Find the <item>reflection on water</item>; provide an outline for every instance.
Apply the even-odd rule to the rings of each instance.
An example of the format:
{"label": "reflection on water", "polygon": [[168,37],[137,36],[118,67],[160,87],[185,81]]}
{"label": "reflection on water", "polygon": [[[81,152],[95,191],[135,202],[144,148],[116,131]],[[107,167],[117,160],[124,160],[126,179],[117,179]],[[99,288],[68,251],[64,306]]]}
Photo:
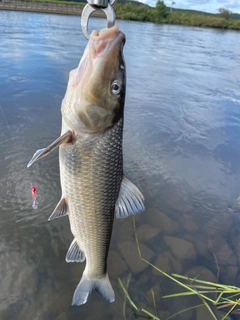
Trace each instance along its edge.
{"label": "reflection on water", "polygon": [[[236,202],[240,192],[239,140],[240,132],[239,108],[240,100],[240,63],[238,57],[240,49],[239,32],[118,21],[120,28],[126,35],[125,55],[128,75],[124,139],[124,158],[125,172],[142,190],[146,199],[146,212],[136,218],[137,229],[144,257],[168,273],[176,272],[194,277],[199,276],[207,280],[240,285],[239,268],[240,259],[239,212]],[[58,154],[54,152],[29,169],[25,168],[34,151],[49,144],[59,135],[61,123],[60,105],[65,92],[69,71],[76,67],[86,45],[86,41],[81,33],[79,17],[1,11],[0,16],[1,43],[0,54],[0,80],[1,92],[0,103],[7,121],[0,112],[0,175],[1,215],[0,228],[1,240],[0,273],[2,278],[0,297],[0,319],[23,319],[118,319],[135,319],[127,305],[123,312],[124,298],[116,277],[126,282],[130,274],[129,290],[136,303],[154,312],[150,289],[154,289],[159,316],[165,320],[172,314],[196,302],[189,299],[174,301],[160,299],[165,294],[175,292],[179,289],[138,258],[131,219],[115,221],[109,260],[109,272],[116,295],[116,303],[108,304],[95,293],[89,303],[79,308],[70,306],[72,295],[84,268],[84,264],[66,264],[65,255],[72,240],[67,217],[48,223],[48,218],[60,197]],[[208,319],[204,308],[178,315],[175,319]],[[37,186],[39,209],[33,211],[31,200],[31,184]],[[91,19],[92,27],[99,29],[105,26],[105,20]],[[218,267],[221,272],[217,280]]]}

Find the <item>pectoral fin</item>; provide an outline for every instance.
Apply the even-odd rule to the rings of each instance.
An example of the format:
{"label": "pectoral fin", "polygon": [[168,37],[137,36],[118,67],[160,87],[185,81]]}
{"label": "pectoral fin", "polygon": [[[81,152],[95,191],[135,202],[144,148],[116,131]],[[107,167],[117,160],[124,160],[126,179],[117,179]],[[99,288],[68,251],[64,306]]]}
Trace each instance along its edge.
{"label": "pectoral fin", "polygon": [[65,199],[66,198],[62,198],[57,205],[53,212],[48,219],[49,221],[54,219],[59,218],[68,214],[67,211],[67,205]]}
{"label": "pectoral fin", "polygon": [[144,198],[142,194],[138,188],[128,179],[125,176],[122,181],[122,182],[119,194],[117,201],[115,205],[115,209],[116,217],[119,218],[123,218],[143,212],[145,210],[144,203]]}
{"label": "pectoral fin", "polygon": [[67,253],[66,258],[66,262],[83,262],[85,259],[85,254],[80,250],[76,240],[76,238],[75,237],[71,244]]}
{"label": "pectoral fin", "polygon": [[57,139],[51,144],[47,147],[36,151],[31,159],[28,164],[27,167],[30,167],[33,163],[49,154],[51,152],[58,147],[63,143],[66,143],[71,141],[72,137],[72,133],[70,130],[68,131]]}

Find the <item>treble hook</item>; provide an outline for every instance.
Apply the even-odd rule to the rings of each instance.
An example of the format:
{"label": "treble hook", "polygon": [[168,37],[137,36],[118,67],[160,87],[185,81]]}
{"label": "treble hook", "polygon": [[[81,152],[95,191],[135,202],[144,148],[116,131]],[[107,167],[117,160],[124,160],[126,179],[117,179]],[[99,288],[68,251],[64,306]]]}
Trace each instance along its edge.
{"label": "treble hook", "polygon": [[88,0],[88,3],[84,8],[82,12],[81,19],[81,24],[83,33],[86,38],[89,39],[88,28],[88,24],[89,18],[92,13],[97,10],[102,10],[105,14],[107,18],[108,26],[108,28],[110,28],[114,25],[116,17],[115,12],[112,6],[112,5],[115,1],[116,0],[112,0],[109,2],[106,0],[100,1],[102,0]]}

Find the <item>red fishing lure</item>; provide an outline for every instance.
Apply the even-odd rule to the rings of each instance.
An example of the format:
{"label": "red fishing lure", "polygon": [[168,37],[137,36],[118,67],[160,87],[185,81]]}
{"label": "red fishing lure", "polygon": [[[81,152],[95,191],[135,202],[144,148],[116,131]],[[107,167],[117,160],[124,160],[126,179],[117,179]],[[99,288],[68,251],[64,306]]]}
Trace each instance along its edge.
{"label": "red fishing lure", "polygon": [[32,201],[32,207],[33,209],[37,209],[38,208],[38,204],[36,200],[37,196],[37,191],[36,187],[32,185],[31,187],[32,199],[33,203]]}

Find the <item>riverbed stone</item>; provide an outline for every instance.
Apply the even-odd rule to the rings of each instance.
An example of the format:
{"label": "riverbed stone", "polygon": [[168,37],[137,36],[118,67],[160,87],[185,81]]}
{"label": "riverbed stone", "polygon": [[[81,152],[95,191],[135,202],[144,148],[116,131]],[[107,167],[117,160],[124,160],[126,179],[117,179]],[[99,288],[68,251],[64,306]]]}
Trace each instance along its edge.
{"label": "riverbed stone", "polygon": [[178,261],[191,260],[195,260],[196,258],[196,252],[192,244],[192,243],[189,242],[183,239],[175,237],[165,236],[164,239],[165,242],[169,248],[170,248],[173,255]]}
{"label": "riverbed stone", "polygon": [[151,289],[147,291],[146,296],[147,297],[149,302],[150,302],[151,300],[152,304],[154,299],[157,305],[158,304],[161,298],[162,294],[161,290],[160,285],[155,285],[155,286],[151,288]]}
{"label": "riverbed stone", "polygon": [[117,241],[119,242],[130,241],[134,241],[135,237],[134,229],[133,226],[132,219],[128,218],[130,219],[115,219],[117,220],[114,227],[114,232],[117,233]]}
{"label": "riverbed stone", "polygon": [[224,215],[223,213],[219,219],[216,219],[215,217],[210,221],[208,223],[206,227],[206,230],[210,238],[214,238],[216,236],[223,235],[223,236],[227,235],[232,226],[232,220],[229,214],[225,213]]}
{"label": "riverbed stone", "polygon": [[220,267],[220,274],[221,282],[225,284],[236,286],[236,282],[238,271],[239,270],[238,266],[223,266],[225,267]]}
{"label": "riverbed stone", "polygon": [[161,295],[161,290],[159,285],[155,285],[155,286],[146,292],[145,296],[147,300],[146,306],[146,310],[152,313],[152,314],[157,316],[158,314],[157,310],[158,310],[160,303]]}
{"label": "riverbed stone", "polygon": [[118,253],[112,250],[109,252],[108,261],[108,267],[110,267],[113,276],[118,277],[128,269],[128,267],[126,263],[121,257]]}
{"label": "riverbed stone", "polygon": [[57,318],[57,320],[66,320],[68,318],[67,313],[61,313]]}
{"label": "riverbed stone", "polygon": [[239,265],[240,263],[240,235],[238,234],[233,233],[235,234],[233,235],[231,235],[231,241],[233,248],[234,246],[234,251],[236,255],[238,262]]}
{"label": "riverbed stone", "polygon": [[141,243],[145,242],[150,240],[161,233],[161,229],[160,228],[156,228],[152,227],[147,224],[143,224],[138,227],[137,228],[137,235],[140,242]]}
{"label": "riverbed stone", "polygon": [[[148,265],[146,262],[142,261],[139,255],[136,242],[127,241],[125,242],[119,243],[118,246],[120,252],[122,256],[124,261],[126,262],[132,273],[138,273],[143,271],[147,269]],[[154,255],[153,251],[143,244],[140,245],[141,253],[143,258],[150,262],[152,258]]]}
{"label": "riverbed stone", "polygon": [[[181,274],[182,272],[182,268],[180,262],[174,258],[170,252],[166,251],[159,255],[159,256],[154,264],[156,267],[168,274],[175,273]],[[159,271],[153,268],[152,273],[155,275],[162,275]]]}
{"label": "riverbed stone", "polygon": [[233,266],[237,266],[237,258],[235,254],[230,247],[226,241],[223,237],[219,235],[219,236],[215,238],[208,241],[208,245],[210,250],[212,251],[216,258],[217,262],[219,266],[223,265],[224,266],[229,266],[229,265]]}
{"label": "riverbed stone", "polygon": [[[203,306],[196,309],[196,320],[213,320],[213,317],[209,311],[205,306]],[[215,307],[214,309],[212,309],[217,319],[220,320],[223,318],[223,314],[222,313],[217,311]]]}
{"label": "riverbed stone", "polygon": [[187,271],[186,270],[186,275],[190,278],[207,281],[217,283],[217,279],[216,275],[214,275],[212,271],[208,269],[204,266],[195,266],[193,267]]}
{"label": "riverbed stone", "polygon": [[190,216],[186,214],[185,214],[181,217],[182,219],[182,223],[183,229],[187,231],[188,232],[196,232],[199,228]]}
{"label": "riverbed stone", "polygon": [[160,229],[161,229],[163,233],[167,235],[171,235],[175,233],[178,229],[178,223],[175,221],[171,219],[166,215],[160,211],[154,208],[150,208],[148,212],[148,220],[150,225],[155,228]]}
{"label": "riverbed stone", "polygon": [[[190,320],[194,319],[193,316],[193,311],[191,310],[187,310],[189,311],[185,311],[181,313],[176,317],[175,318],[179,320]],[[179,307],[177,311],[176,309],[174,313],[176,313],[185,309],[189,308],[189,305],[180,303],[178,303],[178,307]],[[206,319],[201,319],[204,320]]]}
{"label": "riverbed stone", "polygon": [[[194,266],[185,273],[187,277],[191,278],[192,279],[201,280],[210,282],[214,283],[218,283],[218,281],[216,275],[214,275],[212,271],[208,269],[204,266]],[[207,294],[210,298],[215,299],[215,293],[211,294]]]}
{"label": "riverbed stone", "polygon": [[196,252],[198,256],[203,257],[204,257],[204,259],[212,260],[213,256],[212,252],[209,248],[208,243],[208,237],[205,235],[207,234],[196,232],[198,233],[187,233],[184,235],[184,239],[187,241],[192,243]]}
{"label": "riverbed stone", "polygon": [[[168,304],[167,306],[173,319],[182,320],[191,320],[195,319],[193,315],[193,310],[186,310],[188,309],[195,305],[192,300],[193,300],[191,296],[187,296],[189,297],[177,297],[164,299],[163,298],[162,303],[164,302]],[[177,291],[174,290],[168,294],[179,292],[183,291],[179,286],[176,286],[177,290]],[[175,316],[174,316],[177,312],[179,314]]]}
{"label": "riverbed stone", "polygon": [[158,312],[158,317],[159,315],[160,319],[167,319],[171,316],[170,311],[162,310],[160,305]]}

